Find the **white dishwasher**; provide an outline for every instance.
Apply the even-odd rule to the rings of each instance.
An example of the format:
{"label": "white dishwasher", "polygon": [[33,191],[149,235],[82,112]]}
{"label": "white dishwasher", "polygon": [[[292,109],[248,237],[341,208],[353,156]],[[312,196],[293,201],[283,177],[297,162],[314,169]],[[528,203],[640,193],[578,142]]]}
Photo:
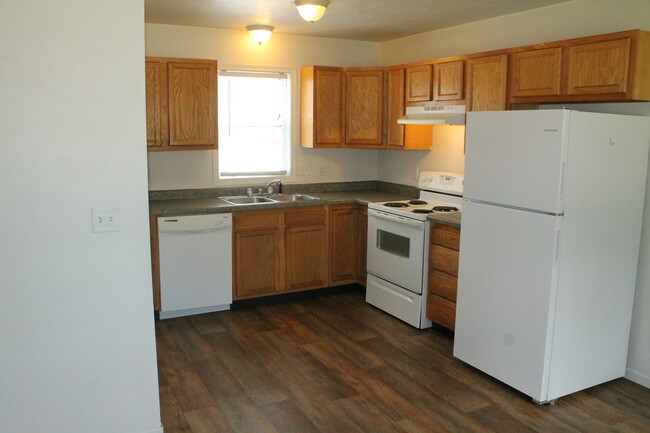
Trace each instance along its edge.
{"label": "white dishwasher", "polygon": [[232,214],[218,214],[169,217],[158,217],[158,226],[160,269],[161,301],[160,319],[225,310],[229,309],[232,302]]}

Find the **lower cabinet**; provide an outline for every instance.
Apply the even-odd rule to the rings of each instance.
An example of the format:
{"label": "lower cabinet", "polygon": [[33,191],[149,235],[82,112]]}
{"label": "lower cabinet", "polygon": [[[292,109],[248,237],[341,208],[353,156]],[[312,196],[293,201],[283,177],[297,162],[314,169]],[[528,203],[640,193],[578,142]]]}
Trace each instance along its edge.
{"label": "lower cabinet", "polygon": [[153,300],[154,311],[160,311],[161,307],[160,282],[160,266],[159,255],[158,232],[157,216],[150,216],[150,243],[152,267],[152,278]]}
{"label": "lower cabinet", "polygon": [[359,277],[359,266],[360,262],[359,251],[359,229],[360,231],[358,208],[356,204],[349,205],[340,205],[331,207],[331,246],[332,250],[331,254],[332,260],[331,285],[339,285],[353,283],[357,281]]}
{"label": "lower cabinet", "polygon": [[426,315],[430,320],[447,328],[453,330],[455,325],[456,302],[460,233],[461,229],[432,222],[430,234],[428,287]]}
{"label": "lower cabinet", "polygon": [[246,211],[233,213],[234,232],[233,253],[233,299],[238,300],[354,283],[365,284],[367,207],[354,204],[302,207],[276,210]]}
{"label": "lower cabinet", "polygon": [[234,227],[233,260],[233,299],[237,300],[317,288],[326,287],[328,263],[327,210],[325,206],[292,209],[237,212],[233,214]]}

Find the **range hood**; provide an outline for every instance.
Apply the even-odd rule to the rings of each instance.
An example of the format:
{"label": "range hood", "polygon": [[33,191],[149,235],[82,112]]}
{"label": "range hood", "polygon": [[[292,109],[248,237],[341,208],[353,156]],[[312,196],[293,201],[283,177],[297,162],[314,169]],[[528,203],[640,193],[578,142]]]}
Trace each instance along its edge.
{"label": "range hood", "polygon": [[413,107],[406,107],[406,114],[397,120],[397,124],[404,124],[427,125],[440,124],[461,125],[465,125],[465,105],[450,105],[448,106],[435,106]]}

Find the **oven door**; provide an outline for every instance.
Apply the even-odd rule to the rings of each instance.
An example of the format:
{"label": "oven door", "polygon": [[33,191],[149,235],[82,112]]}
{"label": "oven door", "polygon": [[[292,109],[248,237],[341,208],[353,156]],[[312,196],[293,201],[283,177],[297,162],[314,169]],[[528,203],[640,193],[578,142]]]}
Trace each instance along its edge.
{"label": "oven door", "polygon": [[368,215],[368,238],[367,271],[395,284],[418,294],[422,293],[425,251],[425,242],[427,222],[400,216],[369,208]]}

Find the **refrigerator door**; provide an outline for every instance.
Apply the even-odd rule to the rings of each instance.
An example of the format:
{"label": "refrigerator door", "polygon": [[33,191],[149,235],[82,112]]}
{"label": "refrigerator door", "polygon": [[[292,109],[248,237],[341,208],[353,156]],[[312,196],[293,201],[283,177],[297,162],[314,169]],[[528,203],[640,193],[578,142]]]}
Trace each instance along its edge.
{"label": "refrigerator door", "polygon": [[454,349],[454,356],[530,396],[541,401],[546,400],[551,339],[551,328],[557,276],[556,251],[562,217],[465,201],[463,208]]}
{"label": "refrigerator door", "polygon": [[466,131],[466,147],[464,197],[473,200],[557,214],[562,212],[562,185],[564,166],[566,160],[569,110],[554,110],[509,111],[491,112],[468,112]]}

